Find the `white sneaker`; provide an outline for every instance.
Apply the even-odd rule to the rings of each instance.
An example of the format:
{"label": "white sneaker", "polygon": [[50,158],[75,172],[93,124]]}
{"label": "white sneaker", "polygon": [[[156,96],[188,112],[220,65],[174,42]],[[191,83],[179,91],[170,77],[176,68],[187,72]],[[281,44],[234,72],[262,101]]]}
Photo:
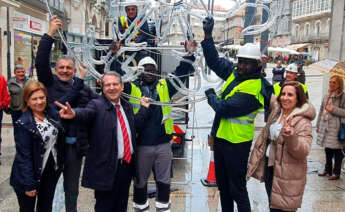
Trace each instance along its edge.
{"label": "white sneaker", "polygon": [[157,201],[155,203],[156,208],[156,212],[170,212],[170,202],[166,203],[162,203]]}
{"label": "white sneaker", "polygon": [[148,199],[145,204],[138,204],[134,202],[133,203],[134,212],[149,212],[149,204]]}

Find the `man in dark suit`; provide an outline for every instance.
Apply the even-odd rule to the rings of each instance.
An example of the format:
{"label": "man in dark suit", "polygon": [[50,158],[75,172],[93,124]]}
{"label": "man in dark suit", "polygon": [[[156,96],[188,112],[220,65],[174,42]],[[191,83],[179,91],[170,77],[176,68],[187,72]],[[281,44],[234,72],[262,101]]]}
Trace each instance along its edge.
{"label": "man in dark suit", "polygon": [[96,200],[95,209],[96,212],[111,212],[116,211],[121,212],[125,212],[127,209],[129,190],[131,180],[135,173],[135,156],[136,144],[135,140],[136,130],[140,130],[140,126],[144,126],[144,122],[147,117],[147,109],[149,105],[149,99],[144,97],[140,101],[142,106],[138,113],[134,116],[132,105],[124,99],[120,99],[121,93],[124,87],[119,74],[114,72],[108,72],[101,78],[102,93],[102,97],[90,101],[88,105],[84,108],[71,109],[70,105],[66,102],[66,106],[56,103],[61,109],[60,114],[61,118],[68,119],[73,119],[77,123],[86,123],[89,130],[89,148],[86,157],[82,181],[82,186],[95,190],[95,196]]}

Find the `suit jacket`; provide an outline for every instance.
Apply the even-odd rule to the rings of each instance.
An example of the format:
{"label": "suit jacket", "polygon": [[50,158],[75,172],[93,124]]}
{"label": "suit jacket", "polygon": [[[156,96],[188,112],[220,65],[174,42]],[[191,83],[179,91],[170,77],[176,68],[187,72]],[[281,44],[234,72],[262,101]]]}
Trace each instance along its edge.
{"label": "suit jacket", "polygon": [[[116,109],[110,101],[103,96],[90,101],[88,105],[84,108],[77,108],[75,121],[78,123],[88,123],[89,148],[87,152],[86,157],[82,180],[82,186],[96,190],[109,190],[113,187],[116,174],[118,158],[117,129],[117,114]],[[137,115],[134,115],[132,105],[125,100],[121,99],[121,104],[125,112],[129,124],[132,137],[132,142],[134,153],[132,160],[133,164],[135,159],[136,143],[135,136],[137,131],[143,125],[147,115],[147,109],[142,106]],[[133,177],[135,172],[133,171]]]}

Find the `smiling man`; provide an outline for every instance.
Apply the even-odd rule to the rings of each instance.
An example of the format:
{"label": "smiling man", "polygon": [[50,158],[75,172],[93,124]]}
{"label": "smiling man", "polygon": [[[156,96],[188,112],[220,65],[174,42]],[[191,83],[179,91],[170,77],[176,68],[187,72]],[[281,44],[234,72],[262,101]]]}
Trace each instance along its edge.
{"label": "smiling man", "polygon": [[207,65],[211,69],[221,78],[226,82],[220,95],[217,95],[213,89],[209,89],[205,91],[209,104],[216,113],[211,132],[214,142],[215,169],[218,188],[220,192],[222,211],[227,212],[234,211],[234,201],[236,202],[238,211],[247,212],[251,211],[245,179],[247,168],[248,158],[255,130],[254,119],[261,109],[266,108],[267,110],[272,92],[272,86],[260,75],[261,67],[261,53],[259,47],[249,42],[240,48],[237,55],[238,63],[236,67],[231,61],[224,58],[220,58],[216,49],[212,36],[212,32],[214,24],[213,18],[208,17],[203,20],[203,28],[205,36],[201,44]]}
{"label": "smiling man", "polygon": [[102,97],[93,100],[84,108],[79,108],[72,110],[69,105],[65,106],[58,104],[62,109],[60,112],[61,117],[67,119],[75,118],[75,122],[82,123],[88,123],[89,139],[90,147],[87,154],[83,173],[82,186],[89,188],[94,189],[96,202],[95,207],[95,212],[126,212],[127,210],[129,191],[131,181],[136,171],[135,164],[137,158],[136,149],[136,134],[138,129],[144,125],[144,121],[148,117],[147,108],[149,105],[149,98],[142,97],[140,101],[141,105],[139,112],[134,116],[132,104],[120,97],[124,87],[120,75],[114,72],[109,72],[104,74],[101,80],[102,92]]}
{"label": "smiling man", "polygon": [[[62,28],[62,22],[54,16],[50,19],[49,31],[41,37],[36,59],[36,64],[38,79],[41,82],[46,86],[48,93],[48,97],[49,103],[56,101],[67,93],[71,91],[73,83],[76,81],[76,71],[74,59],[70,56],[64,55],[57,60],[57,64],[55,68],[55,74],[53,74],[50,65],[50,55],[53,43],[54,43],[54,36],[57,30]],[[79,182],[82,160],[82,156],[86,153],[88,146],[87,137],[83,131],[86,132],[81,125],[77,125],[70,122],[64,122],[63,124],[66,131],[65,160],[63,176],[64,176],[64,185],[66,209],[67,212],[77,212],[77,201],[79,190]],[[83,89],[80,90],[79,97],[72,102],[70,102],[73,107],[85,107],[90,100],[98,97],[88,86],[84,85]]]}

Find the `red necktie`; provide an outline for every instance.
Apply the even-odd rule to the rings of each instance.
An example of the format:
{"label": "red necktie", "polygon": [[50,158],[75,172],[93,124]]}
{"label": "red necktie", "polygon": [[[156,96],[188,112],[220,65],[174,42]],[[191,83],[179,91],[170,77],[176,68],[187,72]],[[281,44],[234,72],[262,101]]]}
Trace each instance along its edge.
{"label": "red necktie", "polygon": [[118,104],[116,104],[117,113],[118,119],[120,123],[121,129],[123,136],[124,147],[123,158],[124,161],[129,164],[131,160],[130,142],[128,133],[125,122],[120,109],[120,105]]}

